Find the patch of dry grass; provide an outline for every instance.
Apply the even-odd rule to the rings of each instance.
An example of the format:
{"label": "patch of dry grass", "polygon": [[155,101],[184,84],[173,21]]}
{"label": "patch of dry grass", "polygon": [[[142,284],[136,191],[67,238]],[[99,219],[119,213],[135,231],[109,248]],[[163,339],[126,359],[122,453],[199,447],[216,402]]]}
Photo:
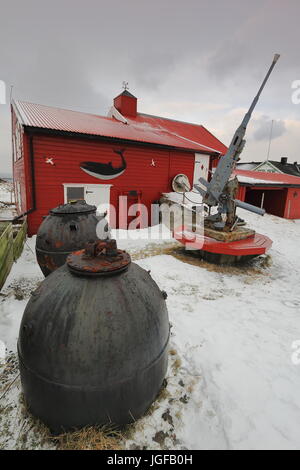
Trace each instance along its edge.
{"label": "patch of dry grass", "polygon": [[161,244],[150,243],[147,245],[142,249],[131,253],[131,257],[133,261],[135,260],[147,258],[151,257],[165,254],[170,255],[172,255],[173,251],[177,249],[180,245],[178,244],[180,243],[175,241],[173,242]]}
{"label": "patch of dry grass", "polygon": [[61,434],[52,438],[56,445],[58,450],[119,450],[123,449],[123,442],[124,438],[121,432],[105,426],[100,427],[93,426],[87,427],[71,432]]}
{"label": "patch of dry grass", "polygon": [[174,361],[172,365],[172,370],[173,368],[174,375],[177,375],[178,371],[182,364],[182,362],[180,358],[178,356]]}
{"label": "patch of dry grass", "polygon": [[165,254],[169,254],[181,261],[185,263],[200,267],[212,272],[216,272],[224,274],[239,275],[267,275],[266,267],[267,268],[271,266],[272,262],[270,255],[260,256],[254,259],[247,262],[241,264],[229,265],[222,265],[210,263],[202,259],[199,255],[197,251],[187,250],[183,247],[175,248],[174,247],[166,250]]}
{"label": "patch of dry grass", "polygon": [[164,244],[155,244],[155,243],[147,245],[144,249],[137,251],[131,254],[132,260],[142,259],[159,255],[170,255],[183,262],[189,264],[214,272],[225,274],[254,276],[259,275],[267,275],[266,268],[270,267],[272,263],[271,255],[259,256],[258,257],[240,264],[228,265],[222,265],[211,263],[202,259],[197,251],[186,250],[179,242],[175,241]]}
{"label": "patch of dry grass", "polygon": [[173,356],[177,355],[177,351],[173,348],[172,347],[169,351],[169,353],[172,357]]}

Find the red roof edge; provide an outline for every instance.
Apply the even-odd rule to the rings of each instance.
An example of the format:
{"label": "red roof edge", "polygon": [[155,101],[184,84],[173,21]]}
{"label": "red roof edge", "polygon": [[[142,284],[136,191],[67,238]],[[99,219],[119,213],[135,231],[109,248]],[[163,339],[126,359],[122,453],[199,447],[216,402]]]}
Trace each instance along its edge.
{"label": "red roof edge", "polygon": [[234,170],[233,174],[237,176],[244,176],[253,179],[255,184],[255,180],[261,180],[272,183],[276,183],[284,185],[284,184],[289,185],[293,185],[300,186],[300,177],[295,176],[286,174],[273,173],[265,172],[261,172],[250,170]]}
{"label": "red roof edge", "polygon": [[224,147],[224,151],[225,152],[221,153],[221,156],[226,154],[226,153],[228,149],[228,147],[222,142],[213,134],[204,126],[202,125],[200,125],[202,128],[216,140],[219,142],[222,147]]}

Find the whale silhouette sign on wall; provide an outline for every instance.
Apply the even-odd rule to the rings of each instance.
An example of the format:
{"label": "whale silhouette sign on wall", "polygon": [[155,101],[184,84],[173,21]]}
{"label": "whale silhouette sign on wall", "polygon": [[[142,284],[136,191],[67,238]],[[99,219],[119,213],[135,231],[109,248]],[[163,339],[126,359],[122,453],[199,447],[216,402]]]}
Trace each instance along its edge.
{"label": "whale silhouette sign on wall", "polygon": [[113,167],[112,162],[104,163],[88,161],[80,163],[80,168],[88,174],[99,179],[107,180],[119,177],[126,170],[127,166],[126,159],[125,161],[124,154],[125,150],[124,149],[120,150],[113,150],[116,154],[120,155],[121,159],[121,165],[117,167]]}

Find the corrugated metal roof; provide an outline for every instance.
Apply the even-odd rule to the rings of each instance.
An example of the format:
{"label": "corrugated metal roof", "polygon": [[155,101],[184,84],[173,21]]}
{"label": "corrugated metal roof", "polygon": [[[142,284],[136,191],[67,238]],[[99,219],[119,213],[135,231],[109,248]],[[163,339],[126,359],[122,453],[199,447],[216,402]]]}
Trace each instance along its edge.
{"label": "corrugated metal roof", "polygon": [[25,126],[106,137],[144,142],[191,150],[201,152],[217,152],[222,154],[226,152],[226,147],[206,129],[200,125],[192,124],[139,113],[136,118],[126,117],[128,124],[120,122],[113,118],[36,104],[20,101],[16,101],[13,105],[23,125]]}
{"label": "corrugated metal roof", "polygon": [[285,186],[300,186],[300,177],[284,174],[264,172],[260,172],[251,170],[235,170],[234,173],[238,178],[239,182],[242,183],[251,185],[272,186],[276,185]]}

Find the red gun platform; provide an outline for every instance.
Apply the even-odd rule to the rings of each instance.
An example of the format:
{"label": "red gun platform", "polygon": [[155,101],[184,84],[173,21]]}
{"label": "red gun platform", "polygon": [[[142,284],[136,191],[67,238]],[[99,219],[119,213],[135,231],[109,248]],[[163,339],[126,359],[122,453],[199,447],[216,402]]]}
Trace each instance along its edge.
{"label": "red gun platform", "polygon": [[[173,236],[178,241],[185,245],[190,250],[199,250],[201,256],[210,261],[216,262],[221,264],[225,264],[249,259],[259,255],[265,254],[272,244],[272,240],[264,235],[257,233],[253,236],[240,240],[228,242],[220,241],[191,231],[182,226],[181,228],[174,230]],[[219,257],[209,256],[210,255],[219,255]]]}

